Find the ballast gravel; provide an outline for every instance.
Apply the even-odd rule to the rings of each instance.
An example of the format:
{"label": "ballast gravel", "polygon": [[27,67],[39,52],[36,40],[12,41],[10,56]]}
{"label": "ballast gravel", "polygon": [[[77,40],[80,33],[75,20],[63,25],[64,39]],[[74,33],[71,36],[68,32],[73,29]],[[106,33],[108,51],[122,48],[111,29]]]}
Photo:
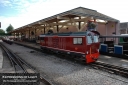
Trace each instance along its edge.
{"label": "ballast gravel", "polygon": [[59,58],[53,55],[50,55],[36,51],[32,49],[27,48],[23,46],[21,46],[14,44],[10,45],[3,42],[4,45],[6,46],[16,54],[18,55],[24,60],[35,68],[39,72],[41,76],[43,76],[50,81],[55,85],[128,85],[128,79],[120,76],[103,71],[97,69],[97,70],[85,65],[83,65],[69,61],[68,60]]}

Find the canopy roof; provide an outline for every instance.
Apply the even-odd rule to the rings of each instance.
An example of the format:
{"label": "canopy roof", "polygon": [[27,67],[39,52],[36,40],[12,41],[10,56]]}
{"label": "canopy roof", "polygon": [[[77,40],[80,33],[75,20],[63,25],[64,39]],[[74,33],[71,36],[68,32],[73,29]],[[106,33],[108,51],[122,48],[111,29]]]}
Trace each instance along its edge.
{"label": "canopy roof", "polygon": [[92,17],[96,19],[99,19],[109,21],[117,22],[118,20],[110,17],[101,13],[100,13],[95,10],[90,9],[82,7],[78,7],[78,8],[73,9],[59,14],[49,17],[45,19],[42,20],[45,21],[46,21],[57,18],[59,16],[67,16],[72,17],[79,16]]}
{"label": "canopy roof", "polygon": [[[90,9],[82,7],[79,7],[74,9],[58,14],[54,15],[50,17],[43,19],[40,20],[29,24],[18,28],[11,32],[14,32],[18,30],[21,30],[25,28],[27,29],[28,27],[28,29],[32,27],[32,26],[36,26],[43,25],[46,23],[51,23],[63,20],[66,20],[66,18],[70,18],[81,17],[93,17],[95,19],[99,19],[107,21],[118,22],[118,20],[110,17],[101,13],[100,13],[95,10]],[[56,22],[55,24],[57,24]],[[64,18],[61,18],[62,17]]]}

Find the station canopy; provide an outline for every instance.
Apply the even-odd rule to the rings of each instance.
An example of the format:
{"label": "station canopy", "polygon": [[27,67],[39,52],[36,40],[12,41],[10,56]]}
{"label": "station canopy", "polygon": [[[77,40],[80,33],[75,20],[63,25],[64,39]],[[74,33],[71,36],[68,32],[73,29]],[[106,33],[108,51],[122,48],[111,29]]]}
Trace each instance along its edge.
{"label": "station canopy", "polygon": [[[42,25],[46,26],[47,23],[47,27],[49,23],[53,23],[51,24],[56,26],[62,24],[62,23],[57,23],[63,20],[68,20],[72,18],[79,22],[80,21],[82,21],[82,18],[77,19],[77,18],[75,19],[76,16],[77,17],[93,17],[95,19],[106,20],[104,21],[118,22],[119,20],[113,18],[98,12],[95,10],[90,9],[82,7],[80,7],[70,10],[67,11],[59,14],[54,15],[50,17],[43,19],[40,20],[29,24],[18,28],[12,31],[11,33],[18,32],[19,32],[24,29],[25,30],[32,28],[35,28],[36,30],[36,26],[44,26]],[[66,22],[62,22],[64,23]]]}

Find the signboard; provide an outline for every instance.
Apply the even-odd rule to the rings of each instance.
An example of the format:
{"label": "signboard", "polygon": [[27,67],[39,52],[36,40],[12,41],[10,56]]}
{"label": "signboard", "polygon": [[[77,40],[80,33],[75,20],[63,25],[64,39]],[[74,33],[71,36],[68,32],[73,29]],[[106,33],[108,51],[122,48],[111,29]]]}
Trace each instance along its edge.
{"label": "signboard", "polygon": [[40,81],[40,74],[38,73],[0,73],[0,85],[39,85]]}

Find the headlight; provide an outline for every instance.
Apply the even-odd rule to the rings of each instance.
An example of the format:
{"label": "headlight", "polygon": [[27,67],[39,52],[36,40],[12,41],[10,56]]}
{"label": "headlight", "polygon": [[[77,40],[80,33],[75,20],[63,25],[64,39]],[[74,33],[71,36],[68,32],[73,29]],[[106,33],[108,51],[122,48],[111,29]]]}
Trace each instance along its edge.
{"label": "headlight", "polygon": [[88,50],[86,53],[88,54]]}
{"label": "headlight", "polygon": [[96,50],[99,52],[99,49]]}

